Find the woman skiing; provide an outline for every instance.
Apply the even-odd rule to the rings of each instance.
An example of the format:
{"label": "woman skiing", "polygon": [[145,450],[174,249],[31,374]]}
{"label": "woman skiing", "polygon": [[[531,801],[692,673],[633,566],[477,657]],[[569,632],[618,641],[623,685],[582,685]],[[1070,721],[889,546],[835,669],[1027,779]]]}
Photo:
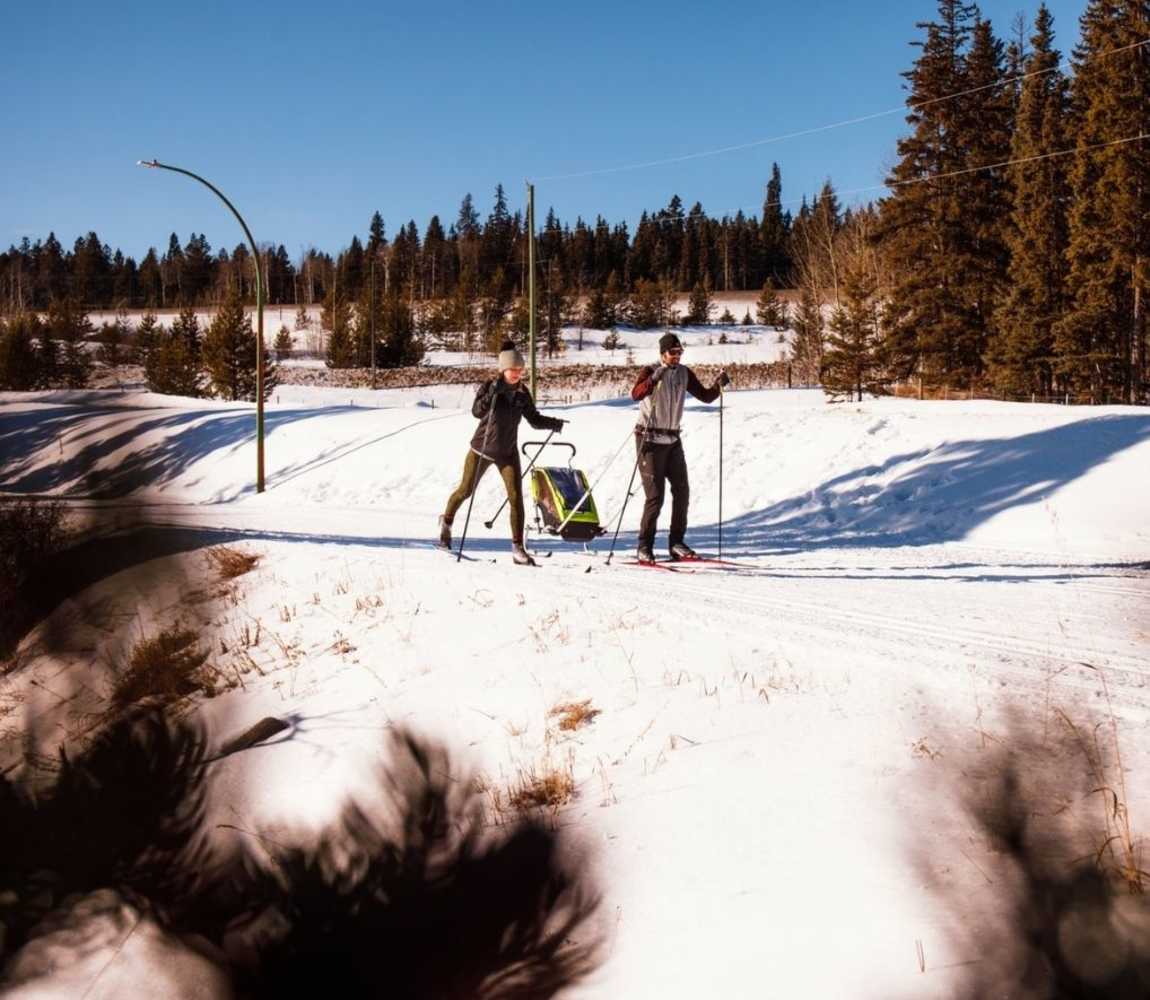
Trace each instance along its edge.
{"label": "woman skiing", "polygon": [[455,514],[462,503],[471,496],[484,472],[492,464],[496,464],[506,489],[509,501],[513,561],[519,565],[536,565],[523,546],[525,515],[521,483],[521,469],[517,437],[520,419],[524,417],[533,428],[550,430],[561,433],[566,420],[541,415],[536,408],[530,393],[522,381],[525,361],[511,340],[502,343],[498,361],[500,376],[479,386],[471,411],[480,422],[472,438],[459,485],[448,499],[444,512],[439,519],[439,545],[449,550],[452,543],[451,530]]}

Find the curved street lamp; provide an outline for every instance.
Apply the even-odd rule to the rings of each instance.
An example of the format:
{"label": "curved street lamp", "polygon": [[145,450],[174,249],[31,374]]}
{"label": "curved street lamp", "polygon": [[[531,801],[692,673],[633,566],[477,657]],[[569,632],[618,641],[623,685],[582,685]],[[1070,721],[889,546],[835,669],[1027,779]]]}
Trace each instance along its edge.
{"label": "curved street lamp", "polygon": [[264,357],[263,330],[263,287],[259,254],[253,237],[245,221],[225,195],[216,187],[199,175],[182,168],[161,163],[154,159],[150,161],[141,160],[137,163],[141,166],[168,170],[186,175],[208,187],[227,207],[239,222],[245,234],[252,254],[255,270],[257,317],[257,358],[256,362],[257,426],[257,468],[256,489],[258,493],[264,492]]}

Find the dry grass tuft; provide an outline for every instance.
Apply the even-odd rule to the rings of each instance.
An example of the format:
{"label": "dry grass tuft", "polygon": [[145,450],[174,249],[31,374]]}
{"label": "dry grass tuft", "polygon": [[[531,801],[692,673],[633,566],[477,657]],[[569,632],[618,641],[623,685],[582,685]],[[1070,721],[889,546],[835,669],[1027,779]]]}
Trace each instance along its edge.
{"label": "dry grass tuft", "polygon": [[525,812],[538,808],[557,809],[567,803],[575,795],[575,785],[571,764],[564,768],[558,768],[548,763],[540,770],[532,769],[527,772],[522,772],[517,782],[508,789],[508,801],[511,807],[520,812]]}
{"label": "dry grass tuft", "polygon": [[124,708],[146,698],[153,698],[169,703],[201,690],[210,695],[213,691],[213,685],[203,665],[209,653],[199,648],[197,633],[176,623],[148,638],[142,639],[133,647],[126,664],[116,668],[111,697],[117,707]]}
{"label": "dry grass tuft", "polygon": [[566,702],[558,704],[552,708],[549,714],[552,717],[559,717],[559,729],[563,731],[573,731],[584,725],[591,723],[597,715],[601,714],[600,710],[591,707],[591,698],[578,702]]}
{"label": "dry grass tuft", "polygon": [[207,550],[206,556],[209,562],[222,579],[228,580],[237,578],[253,570],[260,561],[261,555],[246,552],[229,546],[218,546]]}

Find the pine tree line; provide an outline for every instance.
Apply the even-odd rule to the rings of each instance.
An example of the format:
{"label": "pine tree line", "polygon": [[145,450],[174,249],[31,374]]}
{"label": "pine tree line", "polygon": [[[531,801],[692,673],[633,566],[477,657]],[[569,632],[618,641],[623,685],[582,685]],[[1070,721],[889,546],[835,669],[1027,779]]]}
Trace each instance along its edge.
{"label": "pine tree line", "polygon": [[[625,223],[611,225],[600,216],[592,225],[579,218],[573,226],[561,223],[552,209],[537,234],[538,283],[547,283],[554,297],[607,289],[613,280],[620,294],[635,291],[638,281],[667,282],[678,292],[706,282],[718,291],[759,288],[767,277],[785,285],[791,268],[788,244],[791,216],[780,207],[781,175],[776,164],[767,188],[763,220],[741,213],[715,220],[697,203],[687,212],[676,194],[664,209],[643,213],[633,239]],[[470,194],[463,198],[456,221],[447,227],[434,215],[421,235],[413,220],[388,239],[380,213],[373,214],[366,241],[355,235],[336,257],[311,248],[293,263],[282,245],[260,249],[268,304],[309,305],[324,302],[336,288],[351,303],[364,293],[374,264],[381,296],[392,292],[415,303],[461,298],[478,306],[485,299],[497,306],[511,303],[527,289],[527,232],[522,212],[511,212],[502,186],[498,185],[491,214],[483,221]],[[53,233],[44,241],[25,240],[0,255],[0,311],[44,310],[52,302],[68,297],[90,309],[212,307],[220,305],[238,287],[245,302],[254,302],[253,265],[246,245],[215,253],[204,235],[193,233],[185,245],[172,233],[165,254],[151,248],[141,262],[112,249],[91,231],[66,252]]]}
{"label": "pine tree line", "polygon": [[[184,308],[166,329],[152,312],[144,315],[133,332],[122,318],[102,328],[95,357],[105,364],[135,363],[143,366],[146,384],[152,392],[195,397],[209,395],[228,400],[255,400],[257,391],[257,338],[238,292],[233,294],[216,313],[204,332],[192,307]],[[37,312],[25,311],[0,322],[0,389],[22,391],[62,388],[82,388],[88,385],[95,362],[88,346],[93,328],[86,312],[69,298],[52,304],[42,320]],[[271,352],[265,351],[263,378],[264,399],[269,398],[279,381]]]}

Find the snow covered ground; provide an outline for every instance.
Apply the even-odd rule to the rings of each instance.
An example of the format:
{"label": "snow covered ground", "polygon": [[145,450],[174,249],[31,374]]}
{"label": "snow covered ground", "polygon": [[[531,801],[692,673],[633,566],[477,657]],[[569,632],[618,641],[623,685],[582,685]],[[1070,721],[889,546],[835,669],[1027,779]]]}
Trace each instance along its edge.
{"label": "snow covered ground", "polygon": [[[320,820],[378,754],[384,728],[401,723],[443,739],[497,791],[550,768],[571,773],[577,795],[553,817],[593,847],[605,895],[606,963],[577,997],[948,997],[997,932],[1006,862],[970,825],[960,807],[1012,736],[1012,708],[1053,734],[1060,710],[1077,719],[1100,711],[1118,726],[1134,830],[1150,822],[1150,521],[1150,413],[1142,409],[888,400],[828,405],[818,390],[729,392],[722,407],[689,404],[683,430],[692,486],[690,543],[711,554],[720,548],[720,419],[723,424],[721,554],[740,565],[668,572],[630,566],[642,493],[625,508],[616,560],[606,565],[609,536],[588,553],[543,535],[538,570],[512,566],[506,517],[484,528],[503,497],[493,474],[478,490],[463,563],[432,548],[435,519],[459,476],[472,427],[467,386],[366,393],[284,386],[267,414],[267,492],[255,494],[252,406],[109,391],[0,395],[0,491],[66,497],[94,537],[67,601],[21,645],[20,668],[3,679],[0,705],[9,706],[3,767],[35,740],[46,749],[80,733],[107,692],[107,668],[137,636],[180,619],[214,636],[214,663],[238,685],[198,707],[221,737],[271,714],[292,720],[291,738],[226,759],[222,808],[241,826]],[[634,403],[617,399],[558,408],[605,520],[618,517],[632,470]],[[259,554],[259,567],[227,588],[214,582],[204,551],[221,544]],[[575,731],[559,730],[554,706],[587,700],[599,714]],[[1064,808],[1103,820],[1097,798],[1073,790]]]}

